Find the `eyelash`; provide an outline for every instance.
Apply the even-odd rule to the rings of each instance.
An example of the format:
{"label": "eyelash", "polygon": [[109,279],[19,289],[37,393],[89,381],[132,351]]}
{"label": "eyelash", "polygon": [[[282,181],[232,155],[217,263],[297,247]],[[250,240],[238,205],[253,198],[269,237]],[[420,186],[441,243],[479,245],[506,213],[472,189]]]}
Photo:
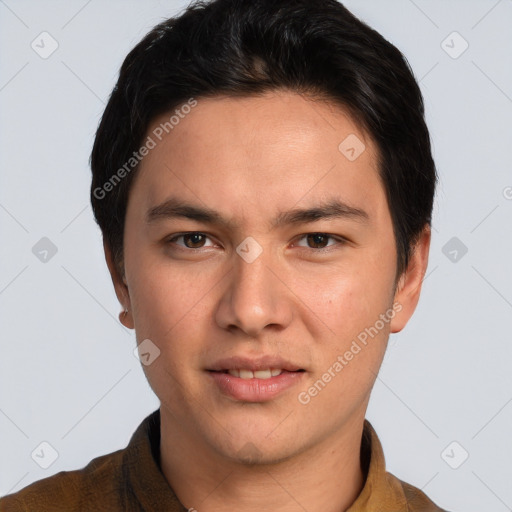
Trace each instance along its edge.
{"label": "eyelash", "polygon": [[[300,236],[299,241],[310,235],[320,235],[336,241],[338,242],[338,245],[343,245],[347,243],[347,240],[342,237],[329,234],[330,233],[318,232],[313,232],[309,233],[306,233]],[[210,239],[211,237],[205,233],[201,232],[191,231],[193,232],[185,232],[177,234],[166,240],[166,243],[171,244],[175,243],[176,240],[183,237],[187,235],[200,235]],[[328,246],[321,248],[302,247],[302,249],[309,249],[317,253],[319,253],[331,251],[334,246],[329,244]],[[178,244],[179,250],[183,250],[188,252],[201,251],[205,247],[193,248],[189,248],[185,246],[179,246]]]}

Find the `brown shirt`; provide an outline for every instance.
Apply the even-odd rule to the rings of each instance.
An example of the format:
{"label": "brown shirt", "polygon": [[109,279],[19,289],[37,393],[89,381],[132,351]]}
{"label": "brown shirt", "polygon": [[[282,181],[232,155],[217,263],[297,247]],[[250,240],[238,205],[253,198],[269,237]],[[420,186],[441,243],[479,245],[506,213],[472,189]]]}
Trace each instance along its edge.
{"label": "brown shirt", "polygon": [[[81,470],[62,472],[31,484],[20,491],[0,499],[0,512],[29,511],[45,512],[54,511],[102,511],[187,512],[186,508],[180,503],[161,471],[159,457],[160,431],[160,409],[144,419],[135,432],[126,448],[94,459]],[[378,437],[370,423],[365,419],[361,450],[361,460],[366,479],[362,492],[347,512],[446,512],[434,504],[424,493],[386,472],[384,456]]]}

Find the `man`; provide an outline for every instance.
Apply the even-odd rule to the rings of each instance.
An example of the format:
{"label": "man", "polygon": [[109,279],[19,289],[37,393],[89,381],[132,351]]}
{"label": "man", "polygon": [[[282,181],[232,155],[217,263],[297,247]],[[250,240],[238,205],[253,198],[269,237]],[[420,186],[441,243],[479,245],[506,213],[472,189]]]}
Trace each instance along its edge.
{"label": "man", "polygon": [[135,330],[144,371],[162,406],[138,427],[127,448],[95,459],[81,470],[56,474],[1,500],[2,510],[196,510],[200,512],[247,511],[441,511],[424,493],[386,472],[381,443],[364,415],[390,334],[401,331],[415,310],[428,261],[431,216],[436,177],[420,91],[401,52],[333,0],[219,0],[191,5],[184,13],[155,27],[127,56],[97,132],[91,159],[92,175],[91,202],[103,236],[106,259],[121,306],[120,322]]}

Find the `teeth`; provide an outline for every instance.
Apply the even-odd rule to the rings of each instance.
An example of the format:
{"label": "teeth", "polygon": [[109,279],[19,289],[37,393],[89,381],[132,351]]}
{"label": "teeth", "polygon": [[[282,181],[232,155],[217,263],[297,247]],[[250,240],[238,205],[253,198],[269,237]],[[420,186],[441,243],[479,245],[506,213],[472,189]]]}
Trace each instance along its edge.
{"label": "teeth", "polygon": [[242,369],[231,369],[227,371],[230,375],[244,379],[250,379],[254,378],[261,379],[268,379],[279,375],[284,371],[280,369],[267,369],[263,370],[253,371]]}
{"label": "teeth", "polygon": [[267,379],[271,377],[271,370],[260,370],[254,372],[254,377],[258,379]]}

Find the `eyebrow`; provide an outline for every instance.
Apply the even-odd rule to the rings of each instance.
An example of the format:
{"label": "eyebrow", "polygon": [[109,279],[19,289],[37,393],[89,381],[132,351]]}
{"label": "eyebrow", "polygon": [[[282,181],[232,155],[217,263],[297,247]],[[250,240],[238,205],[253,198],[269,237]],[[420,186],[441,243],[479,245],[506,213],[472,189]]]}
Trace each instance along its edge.
{"label": "eyebrow", "polygon": [[[351,206],[336,198],[334,198],[308,208],[294,208],[288,211],[279,213],[276,218],[271,221],[270,228],[274,229],[288,225],[296,225],[337,218],[346,218],[366,223],[370,220],[368,213],[362,209]],[[180,218],[185,218],[208,224],[222,226],[231,230],[237,227],[236,223],[224,217],[218,212],[207,207],[190,204],[172,197],[162,203],[149,209],[146,214],[146,223],[151,224],[163,219]]]}

